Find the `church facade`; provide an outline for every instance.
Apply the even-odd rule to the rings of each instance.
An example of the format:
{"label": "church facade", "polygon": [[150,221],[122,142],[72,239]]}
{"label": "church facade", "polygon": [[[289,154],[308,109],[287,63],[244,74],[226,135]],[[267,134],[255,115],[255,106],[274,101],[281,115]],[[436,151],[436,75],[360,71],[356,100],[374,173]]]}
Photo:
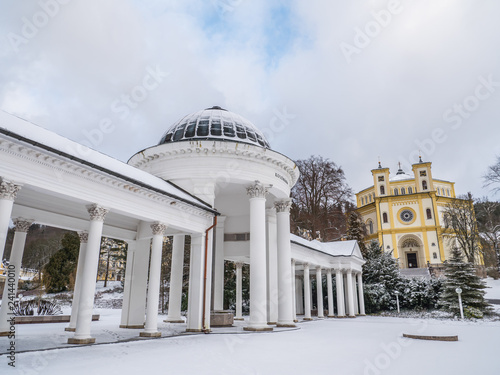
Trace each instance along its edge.
{"label": "church facade", "polygon": [[391,175],[389,168],[383,168],[379,162],[378,168],[372,170],[373,185],[356,194],[357,212],[361,215],[366,227],[368,241],[377,240],[385,251],[391,251],[402,269],[413,268],[439,267],[449,256],[451,249],[450,242],[446,236],[443,221],[443,209],[456,198],[454,186],[454,182],[433,178],[431,168],[431,162],[424,162],[420,159],[418,163],[412,165],[412,174],[405,173],[400,167],[395,175]]}

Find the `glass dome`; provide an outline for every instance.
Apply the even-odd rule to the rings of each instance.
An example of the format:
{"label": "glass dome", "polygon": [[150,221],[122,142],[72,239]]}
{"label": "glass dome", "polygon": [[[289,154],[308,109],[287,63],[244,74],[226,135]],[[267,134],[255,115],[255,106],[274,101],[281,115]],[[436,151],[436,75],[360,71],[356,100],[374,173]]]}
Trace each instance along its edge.
{"label": "glass dome", "polygon": [[262,134],[251,122],[236,114],[228,111],[217,106],[203,110],[197,112],[186,116],[170,127],[162,137],[159,144],[191,140],[206,140],[210,139],[234,141],[256,145],[267,148],[271,148],[269,144]]}

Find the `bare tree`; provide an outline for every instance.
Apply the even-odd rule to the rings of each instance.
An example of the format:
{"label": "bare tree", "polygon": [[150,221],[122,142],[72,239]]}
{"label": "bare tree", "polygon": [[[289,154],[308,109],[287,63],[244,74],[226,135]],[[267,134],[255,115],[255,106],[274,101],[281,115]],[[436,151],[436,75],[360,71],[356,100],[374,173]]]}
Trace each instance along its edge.
{"label": "bare tree", "polygon": [[497,156],[497,160],[495,164],[491,166],[488,167],[488,172],[483,176],[484,182],[484,186],[493,186],[492,190],[496,193],[500,191],[500,156]]}
{"label": "bare tree", "polygon": [[482,199],[477,201],[475,205],[475,209],[479,232],[482,240],[482,253],[486,266],[495,266],[500,273],[500,202],[489,201],[486,196]]}
{"label": "bare tree", "polygon": [[346,212],[352,208],[351,197],[353,192],[346,182],[343,169],[333,162],[320,156],[312,156],[308,159],[295,161],[301,173],[300,177],[292,192],[293,203],[291,212],[293,228],[299,227],[309,231],[313,237],[319,237],[326,241],[345,235],[346,228]]}
{"label": "bare tree", "polygon": [[480,248],[480,238],[474,208],[474,200],[470,192],[466,195],[454,200],[445,207],[443,214],[445,228],[445,232],[451,234],[448,240],[453,241],[452,247],[458,247],[466,257],[469,263],[474,263],[477,259]]}

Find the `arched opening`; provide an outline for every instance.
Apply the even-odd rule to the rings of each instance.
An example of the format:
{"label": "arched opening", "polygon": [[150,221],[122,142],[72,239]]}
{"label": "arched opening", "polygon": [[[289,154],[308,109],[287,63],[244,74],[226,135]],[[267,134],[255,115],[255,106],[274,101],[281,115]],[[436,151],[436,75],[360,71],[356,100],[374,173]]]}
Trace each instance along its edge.
{"label": "arched opening", "polygon": [[385,211],[382,215],[383,221],[383,223],[388,223],[388,216],[386,212]]}
{"label": "arched opening", "polygon": [[380,187],[380,193],[381,195],[385,195],[385,188],[382,184]]}
{"label": "arched opening", "polygon": [[407,235],[402,238],[399,243],[400,243],[401,256],[400,260],[404,263],[405,268],[417,268],[425,266],[425,259],[423,256],[423,248],[420,239],[413,235]]}
{"label": "arched opening", "polygon": [[427,188],[427,182],[428,181],[424,180],[422,182],[422,188],[423,190],[427,190],[428,186]]}

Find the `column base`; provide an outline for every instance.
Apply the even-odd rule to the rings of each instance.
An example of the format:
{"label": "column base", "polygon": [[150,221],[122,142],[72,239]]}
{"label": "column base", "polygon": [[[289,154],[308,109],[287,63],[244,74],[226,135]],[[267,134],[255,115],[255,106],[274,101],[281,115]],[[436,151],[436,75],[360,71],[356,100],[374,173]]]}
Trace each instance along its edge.
{"label": "column base", "polygon": [[277,323],[277,327],[284,328],[292,328],[296,327],[296,325],[292,323]]}
{"label": "column base", "polygon": [[161,332],[140,332],[140,337],[161,337]]}
{"label": "column base", "polygon": [[132,329],[144,329],[144,324],[142,325],[119,325],[119,328]]}
{"label": "column base", "polygon": [[303,318],[303,321],[311,321],[314,319],[310,318]]}
{"label": "column base", "polygon": [[185,323],[185,321],[181,319],[165,319],[167,320],[163,320],[163,322],[168,323]]}
{"label": "column base", "polygon": [[70,332],[75,332],[76,330],[76,328],[68,327],[67,328],[66,326],[65,331]]}
{"label": "column base", "polygon": [[273,328],[271,327],[253,327],[249,326],[247,327],[243,327],[244,331],[260,332],[269,331],[273,331]]}
{"label": "column base", "polygon": [[234,318],[234,320],[240,321],[244,321],[244,318]]}
{"label": "column base", "polygon": [[347,316],[343,315],[339,315],[341,316],[338,315],[336,316],[335,317],[335,318],[344,319],[342,318],[347,318]]}
{"label": "column base", "polygon": [[348,318],[356,318],[356,316],[353,316],[349,315]]}
{"label": "column base", "polygon": [[300,321],[296,319],[293,320],[294,323],[298,323]]}
{"label": "column base", "polygon": [[328,315],[327,318],[335,318],[335,316],[333,315]]}
{"label": "column base", "polygon": [[93,338],[79,339],[75,338],[69,338],[67,342],[69,344],[93,344],[97,341],[95,340],[97,339]]}

